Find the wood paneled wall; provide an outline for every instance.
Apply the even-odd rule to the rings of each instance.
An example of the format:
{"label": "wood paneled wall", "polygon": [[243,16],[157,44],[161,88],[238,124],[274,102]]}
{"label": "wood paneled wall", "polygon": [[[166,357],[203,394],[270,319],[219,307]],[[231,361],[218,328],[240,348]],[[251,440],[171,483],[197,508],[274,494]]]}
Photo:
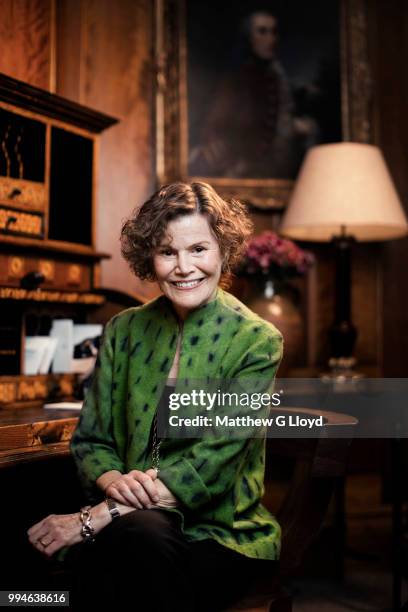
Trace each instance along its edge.
{"label": "wood paneled wall", "polygon": [[49,90],[53,83],[54,71],[52,39],[53,41],[53,0],[0,0],[0,71],[15,78],[26,81],[33,85]]}
{"label": "wood paneled wall", "polygon": [[101,285],[148,296],[156,292],[151,285],[141,283],[134,278],[120,254],[119,241],[121,222],[135,206],[139,206],[150,194],[154,185],[154,132],[153,5],[152,0],[122,0],[114,2],[110,0],[57,0],[57,92],[64,96],[119,118],[121,122],[102,135],[100,151],[98,184],[98,204],[96,234],[97,248],[112,254],[111,260],[102,263]]}
{"label": "wood paneled wall", "polygon": [[[408,58],[408,3],[404,0],[394,0],[386,2],[382,0],[376,0],[370,4],[372,9],[371,46],[372,61],[374,66],[377,134],[377,142],[383,151],[407,215],[408,211],[408,86],[407,70]],[[381,325],[383,372],[386,377],[408,377],[408,237],[383,244],[383,263],[382,302],[383,315]]]}

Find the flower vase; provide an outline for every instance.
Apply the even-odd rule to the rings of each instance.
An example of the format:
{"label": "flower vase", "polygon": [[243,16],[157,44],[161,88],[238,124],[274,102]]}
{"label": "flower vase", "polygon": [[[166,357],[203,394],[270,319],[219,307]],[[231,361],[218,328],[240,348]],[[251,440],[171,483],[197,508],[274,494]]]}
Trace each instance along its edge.
{"label": "flower vase", "polygon": [[304,327],[301,315],[293,300],[289,296],[289,292],[285,290],[285,286],[272,279],[267,279],[256,287],[247,303],[248,307],[264,319],[275,325],[278,330],[282,333],[284,342],[284,355],[278,373],[280,378],[287,376],[289,372],[300,360],[299,358],[301,353],[304,341]]}

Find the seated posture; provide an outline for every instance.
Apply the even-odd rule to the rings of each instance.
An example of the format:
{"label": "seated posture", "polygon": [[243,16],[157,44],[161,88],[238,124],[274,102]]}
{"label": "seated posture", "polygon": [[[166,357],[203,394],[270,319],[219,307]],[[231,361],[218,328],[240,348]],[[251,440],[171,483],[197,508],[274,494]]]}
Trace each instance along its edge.
{"label": "seated posture", "polygon": [[48,516],[28,530],[30,542],[41,552],[72,564],[74,575],[73,603],[79,607],[112,604],[118,610],[215,611],[230,604],[252,577],[272,576],[280,548],[280,529],[276,520],[261,503],[264,487],[265,436],[225,436],[176,438],[158,436],[157,408],[169,408],[169,395],[180,380],[263,380],[265,389],[271,388],[282,354],[282,337],[278,330],[225,291],[232,270],[242,257],[252,226],[244,206],[238,202],[226,203],[208,184],[197,182],[191,184],[175,183],[163,187],[129,217],[121,229],[122,253],[138,278],[158,282],[163,295],[142,306],[130,308],[114,316],[106,325],[93,376],[70,447],[88,504],[76,514]]}

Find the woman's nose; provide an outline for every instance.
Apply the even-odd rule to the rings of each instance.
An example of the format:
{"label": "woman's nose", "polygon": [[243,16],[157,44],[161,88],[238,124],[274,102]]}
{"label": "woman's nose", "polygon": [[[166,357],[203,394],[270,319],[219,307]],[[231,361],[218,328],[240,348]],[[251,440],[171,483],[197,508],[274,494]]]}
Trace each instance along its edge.
{"label": "woman's nose", "polygon": [[176,271],[177,271],[182,274],[186,274],[192,271],[193,266],[188,253],[179,253],[177,258],[177,262]]}

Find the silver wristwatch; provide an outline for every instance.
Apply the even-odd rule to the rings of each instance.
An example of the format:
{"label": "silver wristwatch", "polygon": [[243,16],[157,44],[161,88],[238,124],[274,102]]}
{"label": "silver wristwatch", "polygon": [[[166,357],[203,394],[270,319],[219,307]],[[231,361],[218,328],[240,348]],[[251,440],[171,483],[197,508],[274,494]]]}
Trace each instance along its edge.
{"label": "silver wristwatch", "polygon": [[120,518],[121,515],[116,503],[115,500],[109,497],[106,497],[105,500],[106,503],[110,514],[112,519],[112,521],[118,518]]}

